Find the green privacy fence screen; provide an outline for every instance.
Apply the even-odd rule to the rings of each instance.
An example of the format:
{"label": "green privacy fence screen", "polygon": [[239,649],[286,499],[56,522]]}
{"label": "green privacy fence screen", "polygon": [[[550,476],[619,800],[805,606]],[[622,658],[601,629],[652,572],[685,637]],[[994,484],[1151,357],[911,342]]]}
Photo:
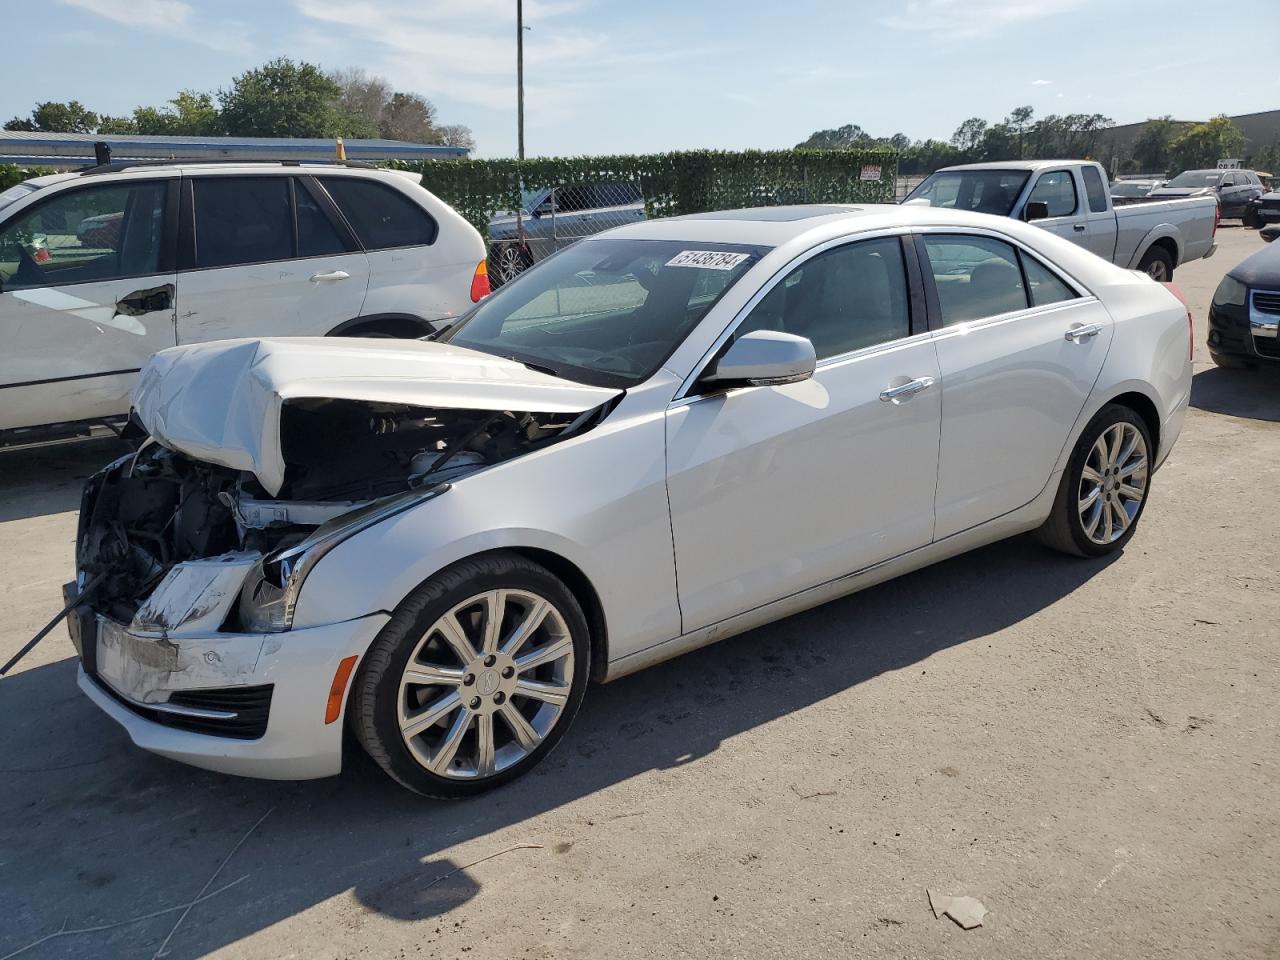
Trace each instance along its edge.
{"label": "green privacy fence screen", "polygon": [[391,164],[423,174],[423,185],[457,210],[483,234],[495,213],[518,209],[522,192],[603,183],[638,182],[648,217],[665,217],[723,209],[798,203],[893,203],[898,161],[896,150],[866,150],[686,151],[657,154],[556,158],[426,161],[415,164]]}
{"label": "green privacy fence screen", "polygon": [[11,164],[0,164],[0,193],[25,180],[55,172],[51,169],[39,168],[26,168]]}

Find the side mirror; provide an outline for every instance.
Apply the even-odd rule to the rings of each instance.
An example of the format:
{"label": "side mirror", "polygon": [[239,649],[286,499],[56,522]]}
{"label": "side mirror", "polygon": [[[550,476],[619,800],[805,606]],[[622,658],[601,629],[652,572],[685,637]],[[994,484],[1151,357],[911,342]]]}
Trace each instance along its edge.
{"label": "side mirror", "polygon": [[1024,221],[1029,222],[1036,220],[1049,218],[1048,204],[1044,201],[1028,201],[1025,205],[1023,211],[1023,217]]}
{"label": "side mirror", "polygon": [[756,330],[737,338],[721,356],[713,362],[701,378],[702,382],[721,386],[748,385],[754,386],[787,384],[802,381],[811,377],[816,367],[816,354],[812,343],[806,338],[777,331]]}

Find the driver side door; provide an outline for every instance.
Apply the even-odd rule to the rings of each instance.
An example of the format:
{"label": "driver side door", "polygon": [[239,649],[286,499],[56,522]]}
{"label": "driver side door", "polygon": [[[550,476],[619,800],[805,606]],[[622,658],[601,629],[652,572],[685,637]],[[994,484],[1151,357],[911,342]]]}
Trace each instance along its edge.
{"label": "driver side door", "polygon": [[811,379],[793,384],[691,392],[673,403],[667,414],[668,487],[683,631],[692,631],[931,543],[941,407],[938,361],[926,328],[913,251],[897,235],[844,243],[816,252],[762,292],[732,335],[765,328],[805,336],[813,342],[819,363]]}
{"label": "driver side door", "polygon": [[130,178],[63,190],[15,211],[0,228],[0,340],[5,348],[0,357],[0,430],[115,417],[126,414],[138,370],[156,350],[175,345],[174,244],[176,209],[175,177]]}

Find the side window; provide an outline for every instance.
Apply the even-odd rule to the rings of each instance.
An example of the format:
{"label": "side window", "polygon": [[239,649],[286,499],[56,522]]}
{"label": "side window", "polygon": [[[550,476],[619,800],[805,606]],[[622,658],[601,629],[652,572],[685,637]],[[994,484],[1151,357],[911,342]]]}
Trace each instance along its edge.
{"label": "side window", "polygon": [[195,240],[195,268],[211,268],[285,260],[294,257],[294,224],[290,196],[290,178],[282,176],[266,177],[206,177],[193,179]]}
{"label": "side window", "polygon": [[294,190],[297,220],[298,256],[302,258],[343,254],[347,252],[346,246],[329,218],[301,182],[295,182]]}
{"label": "side window", "polygon": [[1078,204],[1076,190],[1073,178],[1070,171],[1051,171],[1040,176],[1027,201],[1043,201],[1048,205],[1048,217],[1068,216],[1076,212]]}
{"label": "side window", "polygon": [[1235,175],[1231,173],[1227,173],[1221,180],[1220,185],[1224,187],[1236,185]]}
{"label": "side window", "polygon": [[388,185],[352,177],[325,177],[321,182],[348,221],[366,251],[402,247],[431,245],[436,238],[437,224],[425,210],[409,198]]}
{"label": "side window", "polygon": [[1079,298],[1078,294],[1056,275],[1034,258],[1020,251],[1019,254],[1033,306],[1042,306]]}
{"label": "side window", "polygon": [[1096,167],[1090,166],[1084,166],[1082,171],[1090,210],[1095,213],[1106,212],[1107,208],[1107,192],[1101,176]]}
{"label": "side window", "polygon": [[18,216],[0,228],[0,289],[7,290],[102,281],[160,273],[166,189],[164,181],[104,185],[66,191]]}
{"label": "side window", "polygon": [[1015,249],[1008,243],[979,236],[924,234],[924,241],[937,292],[943,324],[947,326],[1027,308],[1028,302]]}
{"label": "side window", "polygon": [[576,212],[592,208],[598,205],[595,196],[595,188],[588,186],[570,186],[559,188],[555,191],[555,208],[557,212],[562,213]]}
{"label": "side window", "polygon": [[899,238],[893,237],[857,242],[829,250],[801,264],[771,289],[743,322],[738,333],[762,329],[782,331],[811,339],[819,360],[911,335],[906,277]]}

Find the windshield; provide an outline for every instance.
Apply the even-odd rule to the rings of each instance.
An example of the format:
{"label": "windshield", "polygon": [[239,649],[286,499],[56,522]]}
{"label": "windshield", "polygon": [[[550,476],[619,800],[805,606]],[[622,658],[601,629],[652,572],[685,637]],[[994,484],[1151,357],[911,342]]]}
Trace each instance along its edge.
{"label": "windshield", "polygon": [[1143,181],[1131,181],[1129,182],[1118,182],[1111,184],[1110,191],[1111,196],[1125,198],[1143,198],[1154,188],[1154,183]]}
{"label": "windshield", "polygon": [[39,189],[38,186],[28,183],[20,183],[0,193],[0,209]]}
{"label": "windshield", "polygon": [[1221,171],[1213,170],[1202,170],[1200,171],[1186,171],[1175,177],[1166,184],[1167,187],[1178,188],[1205,187],[1215,186],[1222,175]]}
{"label": "windshield", "polygon": [[724,293],[769,249],[761,246],[688,241],[603,239],[582,241],[552,256],[494,293],[438,338],[443,341],[520,361],[566,378],[598,386],[623,387],[636,385],[651,376]]}
{"label": "windshield", "polygon": [[1008,216],[1030,175],[1030,171],[974,170],[956,170],[933,173],[905,199],[909,200],[928,199],[933,206]]}

